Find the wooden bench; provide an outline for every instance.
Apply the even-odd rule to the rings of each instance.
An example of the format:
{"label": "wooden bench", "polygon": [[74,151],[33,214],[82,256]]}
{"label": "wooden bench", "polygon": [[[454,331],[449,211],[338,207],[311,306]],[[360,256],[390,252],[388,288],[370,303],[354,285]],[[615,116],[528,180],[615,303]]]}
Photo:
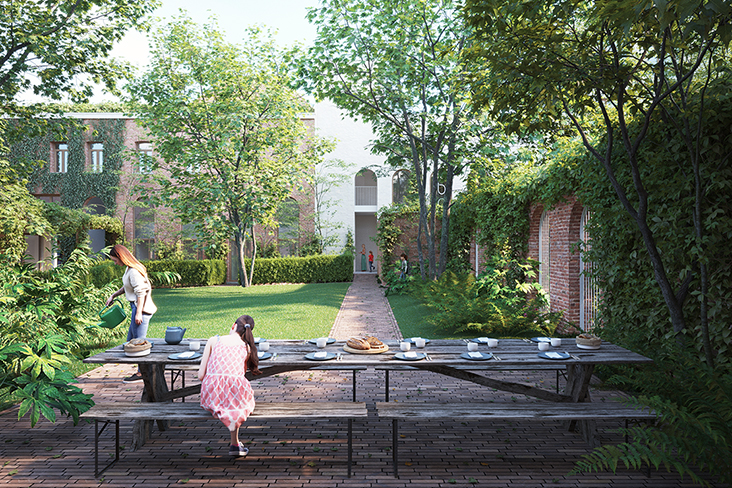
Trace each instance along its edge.
{"label": "wooden bench", "polygon": [[[175,384],[178,378],[180,377],[182,381],[182,388],[186,388],[185,371],[198,371],[200,365],[194,364],[183,364],[179,365],[175,364],[166,364],[165,371],[170,371],[170,390],[175,390]],[[352,389],[353,401],[356,402],[356,376],[358,371],[362,371],[368,368],[365,366],[339,366],[323,365],[307,370],[347,371],[352,371]],[[185,402],[185,397],[181,397],[182,402]]]}
{"label": "wooden bench", "polygon": [[[449,419],[490,421],[496,420],[571,421],[578,420],[613,419],[624,420],[627,428],[627,420],[656,420],[655,412],[646,409],[641,409],[614,402],[560,403],[452,403],[397,402],[376,402],[378,418],[392,419],[392,443],[394,476],[398,478],[398,420],[418,420]],[[593,439],[594,421],[591,426],[586,426],[583,433],[590,444],[595,444]]]}
{"label": "wooden bench", "polygon": [[[559,365],[554,362],[554,364],[548,364],[540,366],[536,365],[525,366],[517,365],[506,366],[506,369],[497,369],[491,371],[554,371],[556,376],[555,387],[557,395],[559,392],[559,383],[560,375],[566,379],[566,367],[563,365]],[[376,370],[383,370],[385,373],[385,402],[389,402],[389,397],[390,371],[418,371],[421,369],[416,367],[407,365],[390,365],[388,366],[376,366]],[[354,394],[354,402],[355,400],[355,392]]]}
{"label": "wooden bench", "polygon": [[[95,476],[97,477],[119,460],[120,445],[119,438],[119,420],[174,420],[178,421],[193,420],[217,420],[208,412],[195,403],[110,402],[97,404],[82,414],[81,418],[95,420]],[[249,418],[260,419],[298,419],[315,420],[348,419],[348,477],[351,477],[352,453],[352,422],[354,418],[367,418],[366,404],[362,402],[327,402],[321,403],[307,402],[281,402],[273,403],[258,402]],[[106,466],[99,471],[99,437],[109,424],[115,424],[115,458]]]}

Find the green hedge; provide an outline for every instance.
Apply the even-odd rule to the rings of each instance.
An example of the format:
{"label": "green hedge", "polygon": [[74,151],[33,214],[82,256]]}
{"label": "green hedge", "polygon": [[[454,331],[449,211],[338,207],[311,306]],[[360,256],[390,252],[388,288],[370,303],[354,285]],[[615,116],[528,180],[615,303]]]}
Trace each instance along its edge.
{"label": "green hedge", "polygon": [[224,260],[161,260],[157,261],[148,261],[144,263],[149,273],[153,273],[166,271],[176,273],[181,276],[181,281],[176,285],[183,286],[207,286],[223,284],[226,280],[226,266]]}
{"label": "green hedge", "polygon": [[[225,283],[226,277],[226,267],[223,260],[161,260],[157,261],[147,261],[143,263],[150,274],[164,271],[175,272],[181,276],[181,281],[176,285],[183,286],[205,286],[216,285]],[[124,273],[125,267],[116,265],[110,261],[106,261],[91,268],[88,281],[94,284],[97,288],[101,288],[110,282],[121,278]]]}
{"label": "green hedge", "polygon": [[[317,256],[256,259],[252,284],[281,283],[305,283],[328,282],[344,282],[353,280],[353,257],[348,255],[315,255]],[[250,261],[246,260],[247,270]]]}
{"label": "green hedge", "polygon": [[[349,255],[317,255],[317,256],[283,258],[261,258],[256,260],[253,280],[253,284],[286,283],[347,282],[353,279],[353,258]],[[178,273],[182,279],[177,285],[182,286],[208,286],[222,284],[226,282],[226,266],[224,260],[156,260],[143,262],[149,273],[166,271]],[[125,268],[106,261],[90,269],[89,281],[99,289],[115,279],[121,279]],[[247,270],[250,261],[246,260]]]}
{"label": "green hedge", "polygon": [[109,283],[115,280],[121,280],[125,270],[124,267],[115,265],[112,261],[107,260],[93,267],[89,268],[89,274],[87,277],[87,284],[89,283],[93,284],[96,288],[100,289]]}

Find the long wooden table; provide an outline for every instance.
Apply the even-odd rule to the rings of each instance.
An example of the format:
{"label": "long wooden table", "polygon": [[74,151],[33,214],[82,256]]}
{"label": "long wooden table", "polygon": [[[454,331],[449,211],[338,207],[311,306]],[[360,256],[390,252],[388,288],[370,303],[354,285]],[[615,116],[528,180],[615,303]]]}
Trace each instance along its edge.
{"label": "long wooden table", "polygon": [[[480,361],[465,359],[460,356],[467,350],[464,340],[433,340],[423,349],[412,347],[413,351],[426,353],[428,358],[417,361],[405,361],[394,358],[400,347],[396,341],[385,341],[391,350],[381,354],[351,354],[343,350],[344,340],[326,346],[325,352],[340,353],[340,358],[327,361],[306,360],[305,354],[322,351],[308,341],[296,340],[269,340],[272,358],[260,361],[261,378],[295,370],[373,368],[387,371],[411,369],[429,371],[504,391],[525,395],[552,402],[591,402],[589,394],[590,380],[596,365],[651,363],[651,359],[607,342],[598,350],[579,349],[573,339],[563,339],[560,347],[550,347],[549,352],[566,352],[573,357],[565,360],[551,360],[540,358],[536,343],[518,339],[500,340],[497,347],[489,348],[484,343],[479,346],[480,352],[492,352],[495,359]],[[149,402],[163,402],[200,393],[200,384],[169,391],[165,377],[165,365],[197,365],[201,360],[169,360],[171,354],[188,351],[190,339],[184,339],[179,345],[169,345],[162,339],[147,339],[154,344],[149,356],[127,357],[120,345],[86,359],[85,363],[117,363],[138,364],[142,373],[145,386],[141,400]],[[496,371],[557,368],[566,368],[567,386],[563,394],[519,383],[508,382],[492,378],[484,372]],[[145,427],[139,433],[136,426],[134,449],[142,444],[147,436]],[[161,420],[159,427],[164,430],[166,426]],[[201,353],[206,341],[201,339]],[[250,379],[256,378],[248,373]]]}

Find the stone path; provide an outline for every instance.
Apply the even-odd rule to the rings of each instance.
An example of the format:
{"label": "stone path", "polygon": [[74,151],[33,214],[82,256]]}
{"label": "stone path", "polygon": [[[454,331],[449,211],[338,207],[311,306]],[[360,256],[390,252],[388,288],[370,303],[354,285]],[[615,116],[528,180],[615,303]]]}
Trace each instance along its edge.
{"label": "stone path", "polygon": [[353,282],[346,295],[329,336],[343,341],[354,336],[375,336],[384,340],[398,340],[402,337],[388,301],[384,294],[383,290],[379,287],[375,273],[355,273]]}
{"label": "stone path", "polygon": [[[354,457],[353,478],[347,478],[346,422],[248,421],[241,435],[249,443],[250,455],[242,459],[228,458],[228,433],[217,421],[180,423],[163,432],[155,432],[146,445],[136,452],[123,451],[119,462],[96,480],[93,474],[94,424],[81,423],[75,427],[69,419],[59,419],[55,424],[42,420],[31,430],[27,418],[17,421],[18,407],[0,413],[0,486],[24,488],[87,487],[177,487],[314,488],[489,487],[526,488],[553,487],[691,488],[691,483],[667,472],[653,472],[649,479],[641,472],[621,468],[615,473],[600,473],[566,476],[580,456],[588,452],[588,446],[576,435],[565,431],[555,422],[493,422],[487,425],[455,419],[430,423],[400,422],[400,479],[393,478],[391,463],[391,422],[376,419],[373,403],[384,400],[384,373],[371,370],[358,374],[357,400],[367,402],[370,414],[366,421],[354,421]],[[401,336],[374,274],[356,274],[330,335],[342,340],[354,335],[371,334],[391,340]],[[258,401],[313,401],[323,397],[333,401],[351,401],[351,372],[295,372],[252,381]],[[425,400],[512,401],[512,396],[450,378],[424,372],[395,372],[390,375],[390,401]],[[105,365],[79,377],[80,386],[98,400],[139,400],[141,384],[124,385],[120,379],[134,371],[131,366]],[[555,375],[550,372],[494,373],[494,377],[554,389]],[[600,421],[601,442],[622,442],[622,435],[612,431],[619,425]],[[592,388],[593,401],[604,401],[615,393]],[[131,442],[131,423],[121,423],[122,444]],[[188,376],[187,385],[194,382],[193,375]]]}

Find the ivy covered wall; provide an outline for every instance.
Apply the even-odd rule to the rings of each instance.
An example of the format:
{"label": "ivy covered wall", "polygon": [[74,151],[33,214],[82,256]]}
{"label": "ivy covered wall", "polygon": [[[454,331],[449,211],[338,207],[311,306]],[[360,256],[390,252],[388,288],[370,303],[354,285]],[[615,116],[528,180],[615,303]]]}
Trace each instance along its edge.
{"label": "ivy covered wall", "polygon": [[[123,119],[99,119],[86,121],[88,127],[72,123],[66,124],[66,140],[56,139],[63,136],[48,134],[26,139],[11,146],[11,158],[33,157],[46,163],[30,176],[28,186],[30,192],[38,194],[60,194],[62,206],[77,209],[82,208],[87,200],[93,197],[99,197],[106,208],[109,215],[113,215],[116,208],[116,195],[123,158],[125,125]],[[86,154],[88,142],[98,142],[103,144],[104,156],[103,172],[99,173],[92,173],[87,170]],[[66,142],[68,146],[68,169],[66,173],[51,172],[51,162],[52,146],[53,142]]]}
{"label": "ivy covered wall", "polygon": [[[10,161],[35,161],[39,163],[28,179],[28,190],[35,195],[60,195],[60,205],[66,208],[80,210],[89,199],[96,197],[101,200],[106,210],[106,216],[87,218],[70,213],[56,223],[59,231],[59,248],[62,261],[74,249],[79,241],[85,238],[84,230],[91,228],[101,228],[107,232],[107,244],[114,242],[122,236],[121,223],[114,217],[117,204],[116,197],[125,146],[125,122],[123,118],[86,120],[83,125],[78,119],[60,120],[47,126],[49,130],[20,138],[10,146]],[[54,143],[68,143],[68,165],[66,173],[51,172]],[[103,144],[103,170],[99,174],[89,171],[87,156],[88,146],[91,142]],[[15,127],[22,133],[22,122],[16,122]],[[50,215],[55,216],[60,214],[50,209]]]}

